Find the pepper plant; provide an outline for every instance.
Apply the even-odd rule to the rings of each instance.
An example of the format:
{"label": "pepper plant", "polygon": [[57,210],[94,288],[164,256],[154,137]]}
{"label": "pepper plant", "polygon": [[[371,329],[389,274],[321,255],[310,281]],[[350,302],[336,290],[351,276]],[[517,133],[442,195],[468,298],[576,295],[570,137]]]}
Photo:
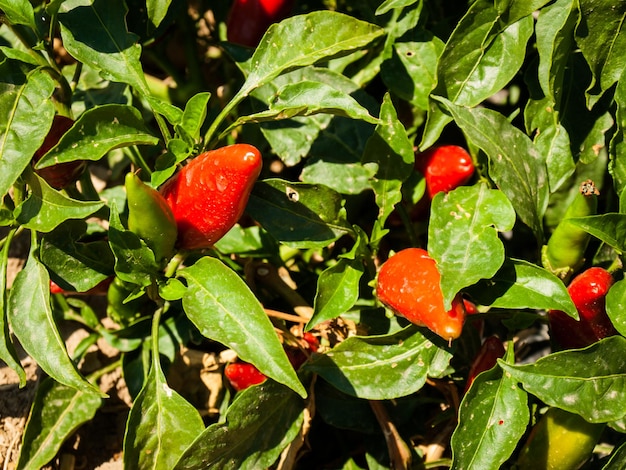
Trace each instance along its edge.
{"label": "pepper plant", "polygon": [[[565,468],[621,469],[626,465],[626,286],[621,258],[626,245],[626,30],[626,3],[611,0],[331,1],[268,2],[281,11],[258,41],[228,41],[243,34],[230,8],[245,3],[171,0],[0,0],[0,190],[2,194],[0,359],[17,374],[22,387],[27,379],[17,352],[19,345],[44,371],[21,442],[16,468],[38,469],[54,461],[63,443],[100,411],[115,390],[102,390],[99,379],[116,369],[122,372],[130,397],[123,440],[123,464],[127,469],[396,468],[545,468],[557,461]],[[568,348],[553,338],[549,311],[565,315],[574,338],[580,323],[577,305],[590,304],[568,283],[589,268],[603,269],[611,279],[600,299],[585,311],[585,322],[612,323],[585,345]],[[213,408],[204,410],[174,378],[185,367],[180,355],[190,350],[211,356],[217,372],[210,390]],[[437,160],[437,179],[444,191],[430,193],[423,154],[444,145],[464,149],[461,176],[456,158]],[[391,298],[378,298],[378,273],[395,254],[415,248],[429,260],[427,273],[410,258],[383,280]],[[117,352],[110,362],[90,370],[86,357],[104,343]],[[25,240],[24,264],[13,280],[8,271],[9,251]],[[504,346],[483,366],[481,344],[500,339]],[[68,351],[63,328],[83,329],[84,339]],[[418,316],[402,310],[395,296],[417,304]],[[58,185],[44,175],[67,176],[69,163],[73,173]],[[445,323],[454,304],[454,335]],[[593,200],[579,195],[583,181]],[[72,123],[60,132],[55,126],[59,120]]]}

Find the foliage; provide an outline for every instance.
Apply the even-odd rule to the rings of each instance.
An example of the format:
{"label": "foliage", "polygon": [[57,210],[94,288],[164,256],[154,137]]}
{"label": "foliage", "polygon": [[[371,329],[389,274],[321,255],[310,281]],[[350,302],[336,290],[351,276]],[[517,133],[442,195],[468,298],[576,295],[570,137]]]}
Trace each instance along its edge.
{"label": "foliage", "polygon": [[[607,0],[472,0],[301,1],[290,17],[271,25],[255,49],[226,41],[227,2],[168,0],[72,0],[56,1],[0,0],[0,221],[2,225],[0,359],[27,380],[15,350],[18,342],[44,371],[25,434],[18,468],[39,468],[53,459],[63,443],[107,401],[97,382],[108,371],[120,367],[133,397],[123,442],[126,468],[421,468],[425,465],[453,468],[511,468],[546,405],[608,425],[601,436],[604,451],[588,456],[594,468],[624,468],[626,342],[622,253],[626,244],[626,54],[626,3]],[[141,178],[156,190],[195,155],[233,143],[250,143],[261,150],[265,166],[247,205],[247,215],[210,250],[177,253],[163,269],[145,241],[129,229],[123,174],[140,169]],[[578,350],[560,350],[551,337],[546,311],[556,309],[578,316],[563,281],[542,266],[541,252],[583,180],[592,179],[600,190],[597,214],[569,220],[592,236],[581,269],[602,265],[615,276],[605,307],[619,334]],[[468,317],[461,337],[449,343],[385,309],[374,295],[377,270],[390,254],[411,246],[425,248],[437,262],[446,306],[459,294],[476,304],[480,313]],[[217,409],[203,416],[184,390],[169,385],[181,350],[192,348],[222,358],[227,351],[256,366],[269,379],[239,393],[222,383]],[[422,217],[410,217],[424,196],[423,176],[414,169],[415,153],[444,143],[467,147],[477,170],[469,184],[433,198]],[[71,117],[76,123],[36,165],[38,169],[65,162],[86,161],[89,167],[77,183],[57,191],[33,170],[32,158],[50,130],[55,113]],[[479,375],[463,397],[465,381],[482,340],[494,334],[506,341],[508,353],[494,368]],[[99,307],[98,297],[79,296],[114,276],[127,288],[116,306]],[[119,351],[114,363],[87,371],[83,359],[100,339]],[[19,236],[30,242],[25,266],[8,286],[7,256]],[[85,328],[89,336],[70,356],[59,330],[67,324]],[[307,330],[321,341],[315,352],[301,338]],[[305,354],[306,362],[296,370],[290,361],[295,350]],[[49,294],[51,279],[67,294]],[[126,304],[137,305],[128,316],[122,313]],[[95,175],[107,175],[99,186]]]}

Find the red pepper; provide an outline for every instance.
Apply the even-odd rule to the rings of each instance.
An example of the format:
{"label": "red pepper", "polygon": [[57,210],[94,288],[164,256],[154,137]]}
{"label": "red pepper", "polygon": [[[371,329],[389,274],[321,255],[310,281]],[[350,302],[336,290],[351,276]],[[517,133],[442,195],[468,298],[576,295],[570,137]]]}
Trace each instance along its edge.
{"label": "red pepper", "polygon": [[71,290],[66,290],[61,287],[57,284],[54,281],[50,280],[50,294],[77,295],[106,295],[113,278],[106,278],[90,289],[84,292],[80,292]]}
{"label": "red pepper", "polygon": [[580,320],[576,321],[564,312],[556,310],[550,310],[549,315],[553,340],[564,348],[579,348],[587,346],[599,340],[617,333],[606,312],[605,305],[605,298],[613,282],[613,277],[608,271],[599,267],[592,267],[575,277],[568,286],[568,292],[579,313]]}
{"label": "red pepper", "polygon": [[264,34],[271,24],[276,23],[290,16],[295,2],[294,0],[234,0],[228,15],[227,24],[227,35],[230,42],[250,47],[256,47]]}
{"label": "red pepper", "polygon": [[425,250],[418,248],[410,248],[400,251],[383,263],[378,274],[376,292],[380,301],[395,312],[415,324],[426,327],[448,341],[458,338],[461,334],[466,314],[462,297],[458,294],[453,300],[451,309],[446,311],[444,307],[443,296],[440,286],[440,275],[436,263]]}
{"label": "red pepper", "polygon": [[431,200],[438,192],[448,192],[468,182],[474,173],[474,165],[470,155],[464,148],[454,145],[444,145],[431,148],[420,154],[416,155],[415,164],[415,168],[423,174],[425,178],[427,193]]}
{"label": "red pepper", "polygon": [[240,391],[252,386],[263,382],[267,377],[256,368],[252,363],[242,362],[237,362],[226,365],[224,372],[225,375],[231,385],[236,391]]}
{"label": "red pepper", "polygon": [[477,375],[487,370],[489,370],[495,366],[498,358],[502,358],[506,352],[502,341],[496,336],[489,336],[483,343],[472,363],[468,376],[464,394],[470,387]]}
{"label": "red pepper", "polygon": [[246,144],[236,144],[201,154],[191,161],[161,187],[161,193],[172,210],[178,229],[178,245],[180,249],[201,249],[210,247],[229,231],[243,214],[252,188],[262,169],[262,158],[260,152],[253,146]]}
{"label": "red pepper", "polygon": [[[47,182],[52,187],[56,189],[62,189],[77,180],[85,169],[86,165],[85,161],[73,161],[58,164],[51,166],[35,170],[35,172]],[[71,128],[74,123],[73,119],[60,115],[54,115],[53,122],[51,128],[40,147],[35,153],[32,160],[33,165],[37,163],[50,149],[56,145],[64,134]]]}

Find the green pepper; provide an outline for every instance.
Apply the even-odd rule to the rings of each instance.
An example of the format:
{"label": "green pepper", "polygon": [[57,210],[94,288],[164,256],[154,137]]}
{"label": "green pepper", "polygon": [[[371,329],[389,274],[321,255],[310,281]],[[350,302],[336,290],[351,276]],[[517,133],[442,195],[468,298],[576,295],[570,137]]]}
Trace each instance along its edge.
{"label": "green pepper", "polygon": [[533,428],[526,442],[519,455],[516,470],[575,470],[579,468],[589,459],[600,436],[606,425],[605,423],[589,423],[580,416],[560,409],[551,407],[541,418]]}
{"label": "green pepper", "polygon": [[107,292],[107,316],[116,323],[124,327],[129,325],[141,316],[144,308],[147,304],[148,300],[147,296],[144,294],[126,301],[133,292],[131,285],[124,282],[116,276],[110,285]]}
{"label": "green pepper", "polygon": [[597,209],[597,198],[599,192],[592,180],[587,180],[581,183],[578,192],[568,208],[564,216],[555,229],[542,251],[542,263],[546,268],[565,281],[582,266],[584,259],[584,254],[591,236],[585,231],[572,223],[569,219],[579,217],[594,215]]}
{"label": "green pepper", "polygon": [[135,174],[128,173],[125,179],[125,183],[129,213],[128,222],[128,228],[142,239],[154,253],[157,263],[165,262],[173,256],[177,233],[177,225],[172,211],[166,201],[160,193],[146,184]]}

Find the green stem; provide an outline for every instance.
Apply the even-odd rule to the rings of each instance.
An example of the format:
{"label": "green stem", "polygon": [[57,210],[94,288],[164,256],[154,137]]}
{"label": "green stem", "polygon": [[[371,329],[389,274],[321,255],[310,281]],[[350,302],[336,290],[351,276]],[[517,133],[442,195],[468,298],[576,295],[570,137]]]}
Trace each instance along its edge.
{"label": "green stem", "polygon": [[113,371],[122,366],[122,360],[118,359],[112,363],[94,372],[87,377],[90,382],[95,382],[103,376],[108,373]]}
{"label": "green stem", "polygon": [[407,235],[412,246],[415,247],[422,247],[416,232],[412,221],[403,203],[401,202],[395,206],[395,208],[403,223],[406,229]]}
{"label": "green stem", "polygon": [[153,317],[151,334],[152,338],[152,367],[156,368],[160,367],[159,356],[159,331],[160,321],[163,311],[163,303],[156,309]]}
{"label": "green stem", "polygon": [[139,168],[148,175],[153,174],[151,169],[145,160],[143,156],[136,146],[132,146],[126,148],[127,155],[134,165]]}
{"label": "green stem", "polygon": [[214,135],[217,131],[220,125],[235,107],[248,96],[250,90],[241,89],[226,105],[220,112],[211,124],[205,135],[204,140],[205,145],[203,150],[207,150],[217,143],[212,141]]}

